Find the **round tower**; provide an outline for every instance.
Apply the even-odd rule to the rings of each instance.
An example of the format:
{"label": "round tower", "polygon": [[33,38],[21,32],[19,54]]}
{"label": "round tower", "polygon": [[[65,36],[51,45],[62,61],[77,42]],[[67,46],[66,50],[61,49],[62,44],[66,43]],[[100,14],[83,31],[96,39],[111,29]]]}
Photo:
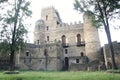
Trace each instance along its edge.
{"label": "round tower", "polygon": [[94,26],[92,24],[92,17],[87,15],[88,14],[84,14],[83,18],[84,20],[84,25],[83,23],[84,31],[85,45],[85,49],[86,55],[88,58],[90,62],[96,60],[100,60],[100,42],[98,33],[98,29]]}
{"label": "round tower", "polygon": [[39,20],[35,23],[34,36],[34,43],[37,44],[41,44],[45,41],[44,32],[44,27],[45,29],[44,25],[44,21],[43,20]]}

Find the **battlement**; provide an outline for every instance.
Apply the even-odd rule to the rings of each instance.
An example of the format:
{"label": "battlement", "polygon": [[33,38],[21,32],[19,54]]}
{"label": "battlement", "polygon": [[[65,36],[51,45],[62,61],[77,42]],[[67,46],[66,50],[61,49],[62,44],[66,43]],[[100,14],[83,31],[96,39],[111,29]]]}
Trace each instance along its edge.
{"label": "battlement", "polygon": [[70,24],[66,23],[58,24],[57,28],[61,27],[65,28],[63,27],[82,27],[83,23],[82,24],[79,20],[79,22],[73,22],[75,23],[71,22]]}

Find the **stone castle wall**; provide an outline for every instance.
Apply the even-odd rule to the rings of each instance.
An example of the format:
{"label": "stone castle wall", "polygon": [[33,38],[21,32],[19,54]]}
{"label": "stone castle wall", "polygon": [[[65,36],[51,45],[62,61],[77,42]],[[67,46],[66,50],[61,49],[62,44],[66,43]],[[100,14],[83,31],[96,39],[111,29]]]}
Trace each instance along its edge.
{"label": "stone castle wall", "polygon": [[[110,68],[111,66],[112,68],[112,64],[110,51],[108,45],[109,44],[105,44],[103,48],[104,57],[106,66],[109,70]],[[119,69],[120,67],[120,43],[119,43],[115,41],[114,43],[113,41],[113,46],[115,59],[116,64]]]}
{"label": "stone castle wall", "polygon": [[[27,47],[26,52],[25,50],[23,54],[21,54],[20,60],[20,64],[19,64],[21,69],[25,69],[40,70],[46,70],[46,66],[47,66],[47,70],[60,70],[61,67],[57,65],[61,64],[60,63],[60,59],[59,61],[58,55],[61,55],[59,54],[58,54],[57,50],[57,46],[53,44],[51,45],[34,45],[33,47],[29,47],[29,45],[27,45]],[[43,50],[47,49],[47,58],[45,55],[45,51]],[[27,50],[29,52],[27,55]]]}
{"label": "stone castle wall", "polygon": [[92,18],[91,17],[85,14],[84,17],[84,31],[85,41],[86,47],[85,48],[86,54],[89,58],[90,61],[99,60],[100,60],[100,42],[98,34],[98,31],[96,27],[92,25],[92,20],[91,22]]}
{"label": "stone castle wall", "polygon": [[[78,22],[68,24],[61,21],[60,17],[57,11],[52,7],[44,9],[43,8],[41,15],[41,20],[38,20],[36,23],[34,35],[34,39],[35,45],[34,43],[34,48],[31,48],[25,49],[29,51],[29,57],[26,52],[22,55],[21,60],[21,68],[27,69],[44,70],[62,70],[66,69],[67,71],[70,67],[71,69],[77,67],[80,69],[78,70],[82,69],[75,64],[78,64],[79,66],[79,62],[82,66],[81,59],[79,59],[79,56],[83,56],[88,57],[90,61],[98,59],[99,54],[98,52],[100,48],[99,42],[97,29],[91,25],[89,19],[85,19],[85,21],[84,23]],[[62,36],[65,36],[66,40],[65,45],[62,44]],[[80,36],[80,42],[78,46],[78,40],[77,35],[79,34]],[[47,50],[47,56],[45,56],[45,50]],[[86,62],[88,62],[88,58],[87,61],[85,58]],[[86,66],[86,63],[85,64]]]}

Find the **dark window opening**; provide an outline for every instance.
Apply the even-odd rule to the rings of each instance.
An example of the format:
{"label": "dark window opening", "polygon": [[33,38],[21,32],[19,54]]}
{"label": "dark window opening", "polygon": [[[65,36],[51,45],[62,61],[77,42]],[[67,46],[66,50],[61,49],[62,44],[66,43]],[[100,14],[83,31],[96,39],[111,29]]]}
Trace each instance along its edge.
{"label": "dark window opening", "polygon": [[68,70],[69,66],[69,58],[67,57],[65,57],[64,65],[64,69],[67,70]]}
{"label": "dark window opening", "polygon": [[39,40],[37,40],[37,44],[39,44]]}
{"label": "dark window opening", "polygon": [[26,54],[26,56],[29,56],[29,51],[27,51]]}
{"label": "dark window opening", "polygon": [[76,59],[76,63],[79,63],[79,59]]}
{"label": "dark window opening", "polygon": [[81,35],[79,34],[77,34],[77,46],[80,46],[81,44]]}
{"label": "dark window opening", "polygon": [[61,23],[57,21],[57,25]]}
{"label": "dark window opening", "polygon": [[46,20],[48,20],[48,15],[46,15]]}
{"label": "dark window opening", "polygon": [[44,51],[44,56],[48,56],[48,52],[46,48]]}
{"label": "dark window opening", "polygon": [[47,41],[49,41],[49,36],[47,36]]}
{"label": "dark window opening", "polygon": [[47,30],[49,30],[49,27],[47,25]]}
{"label": "dark window opening", "polygon": [[66,55],[68,52],[68,50],[66,48],[65,51]]}
{"label": "dark window opening", "polygon": [[83,52],[80,53],[82,57],[84,56]]}

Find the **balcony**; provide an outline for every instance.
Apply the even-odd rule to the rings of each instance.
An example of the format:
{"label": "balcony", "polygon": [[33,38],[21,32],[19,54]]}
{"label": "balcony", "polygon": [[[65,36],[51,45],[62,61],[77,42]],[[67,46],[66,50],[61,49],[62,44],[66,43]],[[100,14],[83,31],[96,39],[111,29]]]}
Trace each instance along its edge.
{"label": "balcony", "polygon": [[81,46],[85,46],[85,42],[83,41],[81,42],[77,42],[76,46],[79,46],[77,47]]}
{"label": "balcony", "polygon": [[62,43],[63,48],[69,47],[69,44],[67,43]]}

